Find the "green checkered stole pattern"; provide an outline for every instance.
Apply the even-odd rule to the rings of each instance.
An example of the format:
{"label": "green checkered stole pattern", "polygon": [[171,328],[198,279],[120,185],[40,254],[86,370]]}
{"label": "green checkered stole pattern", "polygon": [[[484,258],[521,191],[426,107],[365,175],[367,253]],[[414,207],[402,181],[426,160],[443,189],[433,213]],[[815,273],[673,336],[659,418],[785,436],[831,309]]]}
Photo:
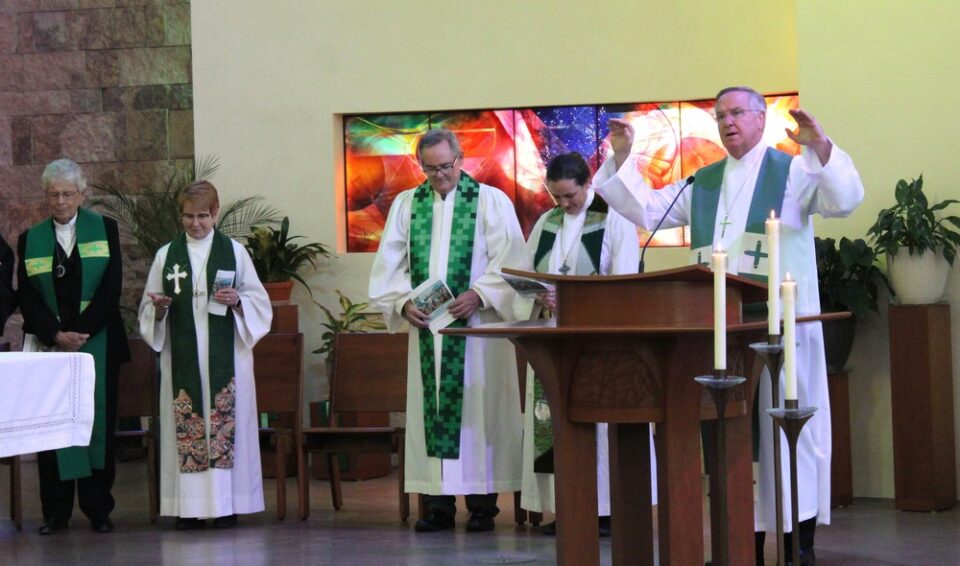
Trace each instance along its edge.
{"label": "green checkered stole pattern", "polygon": [[[580,249],[571,275],[596,275],[600,273],[601,253],[607,218],[608,206],[599,195],[595,195],[593,201],[587,211],[580,242]],[[533,381],[534,393],[533,409],[534,435],[534,470],[539,473],[551,473],[553,469],[551,449],[553,445],[551,417],[548,403],[540,380],[535,377]],[[534,259],[534,270],[540,273],[548,273],[550,257],[563,221],[564,213],[563,208],[557,207],[547,212]]]}
{"label": "green checkered stole pattern", "polygon": [[[193,306],[194,294],[194,280],[184,233],[170,242],[163,270],[163,293],[173,299],[168,314],[170,322],[169,333],[171,344],[171,375],[179,464],[181,473],[203,472],[209,468],[229,469],[233,467],[233,451],[235,424],[234,313],[230,308],[224,316],[207,315],[208,338],[210,409],[209,444],[207,439],[202,389]],[[236,261],[231,240],[216,229],[206,265],[206,298],[212,295],[215,276],[218,270],[236,271]]]}
{"label": "green checkered stole pattern", "polygon": [[[87,477],[91,476],[91,469],[104,469],[106,432],[106,368],[107,328],[90,337],[80,351],[92,354],[95,361],[94,421],[90,444],[86,447],[71,447],[57,450],[59,476],[62,481]],[[81,313],[87,308],[99,287],[110,258],[110,252],[103,217],[81,207],[77,212],[76,229],[76,247],[81,259]],[[48,308],[59,318],[59,313],[55,294],[53,273],[54,249],[58,245],[52,220],[46,220],[32,227],[27,234],[24,262],[28,278]]]}
{"label": "green checkered stole pattern", "polygon": [[[465,363],[466,338],[459,336],[441,336],[440,382],[437,386],[435,370],[434,336],[429,329],[418,329],[425,435],[428,456],[455,459],[459,457]],[[446,275],[446,282],[455,297],[469,290],[473,248],[480,188],[478,182],[462,171],[457,189],[447,195],[455,200]],[[429,278],[432,232],[434,193],[428,182],[415,189],[410,223],[409,264],[412,286],[416,287]],[[466,321],[458,318],[451,327],[466,327]]]}
{"label": "green checkered stole pattern", "polygon": [[[753,235],[759,242],[765,242],[765,222],[772,210],[780,217],[792,156],[772,148],[768,148],[763,156],[758,176],[757,184],[752,197],[746,225],[746,233]],[[727,158],[700,169],[696,174],[691,201],[691,252],[702,255],[693,259],[698,263],[709,263],[709,257],[702,257],[703,248],[712,246],[718,205]],[[765,273],[740,272],[742,276],[765,282],[767,278]],[[743,252],[755,251],[751,249]]]}

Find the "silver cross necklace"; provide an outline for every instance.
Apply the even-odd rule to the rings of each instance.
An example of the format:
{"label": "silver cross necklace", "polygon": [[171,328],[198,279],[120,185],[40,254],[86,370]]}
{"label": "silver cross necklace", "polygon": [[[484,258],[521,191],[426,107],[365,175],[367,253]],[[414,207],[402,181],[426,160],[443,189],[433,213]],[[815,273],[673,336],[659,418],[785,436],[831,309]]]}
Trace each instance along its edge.
{"label": "silver cross necklace", "polygon": [[745,174],[744,178],[733,198],[732,201],[728,199],[729,193],[725,191],[723,194],[724,214],[724,218],[719,224],[721,227],[721,239],[725,236],[725,232],[728,226],[732,223],[729,218],[731,207],[737,203],[746,184],[751,177],[754,169],[762,160],[762,157],[754,161],[755,162]]}

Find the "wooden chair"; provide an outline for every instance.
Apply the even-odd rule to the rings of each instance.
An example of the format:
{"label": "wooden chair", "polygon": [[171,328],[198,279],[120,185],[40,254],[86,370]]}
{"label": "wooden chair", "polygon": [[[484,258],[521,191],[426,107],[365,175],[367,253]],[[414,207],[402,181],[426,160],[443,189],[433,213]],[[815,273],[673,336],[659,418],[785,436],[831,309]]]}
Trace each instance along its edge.
{"label": "wooden chair", "polygon": [[[341,427],[340,414],[347,412],[404,412],[406,408],[407,352],[408,334],[368,333],[340,333],[334,343],[332,372],[330,378],[330,403],[329,426],[304,428],[299,452],[316,453],[326,457],[329,468],[332,501],[335,509],[340,509],[342,501],[338,455],[346,453],[384,452],[397,454],[399,461],[398,490],[401,520],[405,521],[409,516],[409,496],[404,491],[404,429],[397,427]],[[300,518],[305,520],[309,515],[309,489],[301,489]],[[301,457],[299,461],[301,477],[306,477],[306,457]]]}
{"label": "wooden chair", "polygon": [[275,464],[278,520],[284,520],[286,512],[287,455],[296,453],[297,462],[296,467],[299,500],[303,498],[303,490],[307,485],[301,460],[302,452],[298,449],[302,425],[303,333],[271,333],[262,338],[254,348],[254,368],[258,414],[271,413],[280,415],[271,427],[260,427],[260,436],[267,436],[275,448]]}
{"label": "wooden chair", "polygon": [[150,523],[155,523],[159,512],[159,484],[157,448],[158,402],[159,386],[157,368],[157,354],[141,339],[130,339],[131,361],[120,366],[117,400],[118,418],[146,418],[148,422],[146,427],[135,430],[116,430],[115,438],[143,438],[146,444],[148,463],[148,490]]}
{"label": "wooden chair", "polygon": [[[12,457],[0,458],[0,464],[10,466],[10,515],[17,530],[21,530],[22,526],[22,502],[21,475],[20,456],[10,456]],[[10,343],[4,342],[0,344],[0,352],[5,352],[10,351]]]}

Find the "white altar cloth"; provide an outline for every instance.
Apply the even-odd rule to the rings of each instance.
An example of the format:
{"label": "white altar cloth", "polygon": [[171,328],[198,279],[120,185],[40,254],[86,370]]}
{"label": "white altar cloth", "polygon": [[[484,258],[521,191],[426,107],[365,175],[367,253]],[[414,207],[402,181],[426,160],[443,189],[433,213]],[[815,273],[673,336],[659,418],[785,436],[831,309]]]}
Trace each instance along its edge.
{"label": "white altar cloth", "polygon": [[93,425],[95,376],[94,359],[90,354],[59,352],[28,352],[8,353],[0,353],[0,457],[11,456],[67,447],[89,445]]}

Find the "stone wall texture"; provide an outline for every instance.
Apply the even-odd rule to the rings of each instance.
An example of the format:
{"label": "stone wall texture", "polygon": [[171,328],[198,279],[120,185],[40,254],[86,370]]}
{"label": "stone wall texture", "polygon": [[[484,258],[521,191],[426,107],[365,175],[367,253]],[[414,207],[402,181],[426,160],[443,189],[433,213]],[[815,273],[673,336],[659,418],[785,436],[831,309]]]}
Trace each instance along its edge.
{"label": "stone wall texture", "polygon": [[[144,187],[162,185],[174,172],[191,168],[194,149],[190,31],[190,2],[182,0],[0,0],[0,233],[13,247],[20,232],[48,215],[39,182],[42,170],[48,162],[65,156],[81,164],[90,183],[115,185],[135,194]],[[124,306],[128,313],[138,302],[150,258],[139,257],[130,240],[124,236],[125,271]],[[6,339],[17,340],[19,321],[17,316],[7,324]]]}

